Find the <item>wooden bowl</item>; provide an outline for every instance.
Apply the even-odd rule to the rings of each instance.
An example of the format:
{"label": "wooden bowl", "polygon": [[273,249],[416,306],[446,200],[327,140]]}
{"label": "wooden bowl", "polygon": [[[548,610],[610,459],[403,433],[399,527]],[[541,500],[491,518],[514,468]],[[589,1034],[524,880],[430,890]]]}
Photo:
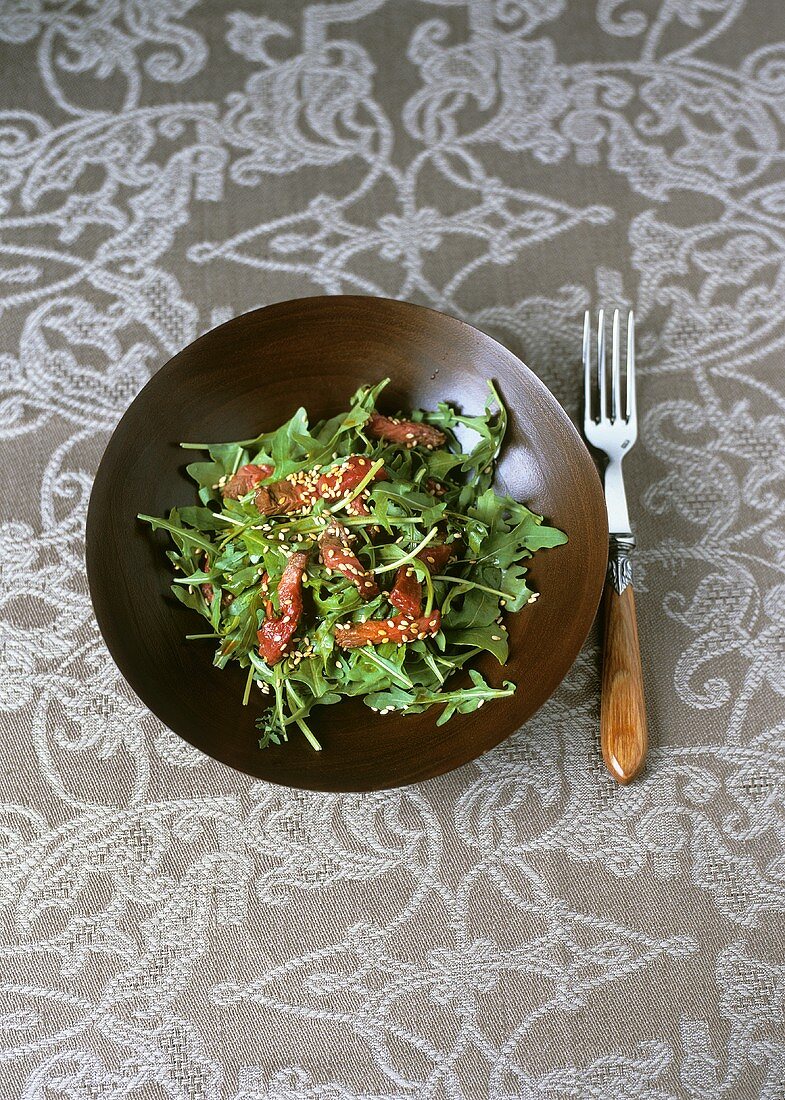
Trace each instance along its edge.
{"label": "wooden bowl", "polygon": [[[337,791],[373,790],[420,781],[458,767],[495,746],[525,722],[552,693],[574,661],[595,617],[606,570],[607,528],[602,489],[591,457],[563,410],[539,379],[515,356],[489,336],[452,317],[415,305],[370,296],[322,296],[284,302],[240,316],[199,338],[168,362],[140,392],[116,428],[101,462],[92,492],[87,521],[87,562],[90,590],[100,630],[121,672],[144,703],[176,733],[212,757],[255,776],[292,787]],[[510,427],[499,470],[499,486],[569,534],[568,545],[535,553],[530,574],[541,598],[508,618],[511,656],[503,669],[487,654],[476,665],[497,686],[506,678],[518,683],[516,694],[436,727],[437,709],[414,717],[376,715],[357,700],[315,709],[310,720],[324,750],[316,753],[295,731],[284,746],[259,750],[254,721],[265,705],[261,696],[247,707],[241,705],[246,674],[237,665],[220,671],[212,666],[213,643],[183,640],[199,626],[195,614],[169,596],[171,572],[163,551],[169,538],[136,521],[136,513],[159,514],[197,499],[184,465],[195,456],[178,448],[179,441],[242,439],[277,426],[303,404],[314,422],[343,410],[357,386],[389,376],[393,380],[383,394],[382,411],[432,407],[446,398],[468,413],[483,409],[488,378],[495,380],[510,413]]]}

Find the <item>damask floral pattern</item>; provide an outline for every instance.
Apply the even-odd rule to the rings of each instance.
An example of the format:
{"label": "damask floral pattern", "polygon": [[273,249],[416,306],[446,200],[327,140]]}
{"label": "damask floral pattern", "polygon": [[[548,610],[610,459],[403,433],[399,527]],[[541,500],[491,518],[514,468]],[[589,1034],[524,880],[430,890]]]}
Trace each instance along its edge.
{"label": "damask floral pattern", "polygon": [[[785,555],[781,538],[785,505],[785,20],[778,0],[390,0],[242,5],[241,0],[4,0],[0,5],[0,451],[5,478],[0,529],[0,1030],[0,1095],[28,1100],[481,1100],[774,1100],[785,1082],[785,974],[781,951],[785,896]],[[592,638],[559,691],[523,731],[473,765],[421,786],[364,796],[299,793],[263,785],[213,764],[159,725],[122,682],[102,643],[90,609],[82,560],[84,521],[92,477],[111,428],[153,370],[200,332],[246,308],[320,291],[402,296],[452,312],[492,332],[524,357],[574,415],[581,311],[604,301],[637,309],[643,437],[628,471],[639,540],[639,603],[653,745],[648,773],[628,790],[613,786],[598,757],[598,647]]]}

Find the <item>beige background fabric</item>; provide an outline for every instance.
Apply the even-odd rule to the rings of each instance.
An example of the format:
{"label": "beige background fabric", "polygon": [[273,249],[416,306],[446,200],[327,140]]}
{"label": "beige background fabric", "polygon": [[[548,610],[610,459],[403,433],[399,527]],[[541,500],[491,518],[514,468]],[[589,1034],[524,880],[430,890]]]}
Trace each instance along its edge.
{"label": "beige background fabric", "polygon": [[[0,462],[3,486],[0,525],[0,1096],[30,1100],[464,1100],[744,1100],[785,1097],[785,771],[785,385],[785,10],[780,0],[358,0],[317,4],[117,0],[5,0],[0,7]],[[146,379],[187,341],[230,316],[279,299],[321,292],[377,293],[432,305],[477,323],[522,356],[575,415],[582,311],[604,303],[637,309],[642,437],[627,470],[637,533],[639,612],[653,746],[645,778],[622,790],[603,773],[598,750],[598,651],[591,639],[559,691],[528,726],[477,763],[423,785],[366,796],[327,796],[273,788],[213,764],[159,725],[125,686],[100,640],[88,598],[81,553],[90,482],[111,429]]]}

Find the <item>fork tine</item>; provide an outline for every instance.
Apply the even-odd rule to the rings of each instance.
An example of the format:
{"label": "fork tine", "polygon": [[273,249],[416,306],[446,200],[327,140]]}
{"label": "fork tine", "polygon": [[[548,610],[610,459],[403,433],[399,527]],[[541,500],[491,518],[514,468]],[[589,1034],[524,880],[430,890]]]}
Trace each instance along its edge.
{"label": "fork tine", "polygon": [[627,358],[626,381],[626,419],[635,426],[636,413],[635,354],[635,345],[634,315],[632,310],[629,311],[627,326]]}
{"label": "fork tine", "polygon": [[587,425],[593,421],[592,412],[591,389],[592,391],[591,378],[590,317],[589,310],[585,311],[583,337],[582,358],[584,377],[584,424]]}
{"label": "fork tine", "polygon": [[621,420],[621,396],[620,373],[620,351],[619,310],[615,309],[613,314],[612,331],[612,359],[611,382],[611,394],[612,414],[614,421]]}
{"label": "fork tine", "polygon": [[607,418],[606,369],[605,338],[605,324],[604,309],[600,308],[598,315],[598,331],[597,340],[598,362],[597,366],[599,397],[599,414],[600,422],[604,422]]}

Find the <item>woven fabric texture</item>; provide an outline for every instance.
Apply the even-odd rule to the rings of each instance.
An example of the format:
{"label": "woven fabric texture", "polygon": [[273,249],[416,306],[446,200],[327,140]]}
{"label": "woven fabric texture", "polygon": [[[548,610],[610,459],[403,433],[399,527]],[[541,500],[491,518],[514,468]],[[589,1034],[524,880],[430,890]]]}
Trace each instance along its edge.
{"label": "woven fabric texture", "polygon": [[[0,852],[0,1096],[36,1100],[745,1100],[785,1098],[785,541],[785,10],[780,0],[355,0],[319,3],[165,0],[5,0],[0,6]],[[92,477],[113,426],[148,377],[193,337],[231,316],[273,301],[325,291],[381,294],[431,305],[477,324],[517,352],[576,415],[582,311],[605,303],[637,310],[641,439],[627,466],[638,548],[637,592],[652,745],[646,777],[623,790],[604,773],[598,748],[599,653],[593,637],[556,695],[524,729],[478,762],[424,785],[370,795],[331,796],[278,789],[219,767],[160,726],[123,683],[97,633],[83,568],[84,520]]]}

